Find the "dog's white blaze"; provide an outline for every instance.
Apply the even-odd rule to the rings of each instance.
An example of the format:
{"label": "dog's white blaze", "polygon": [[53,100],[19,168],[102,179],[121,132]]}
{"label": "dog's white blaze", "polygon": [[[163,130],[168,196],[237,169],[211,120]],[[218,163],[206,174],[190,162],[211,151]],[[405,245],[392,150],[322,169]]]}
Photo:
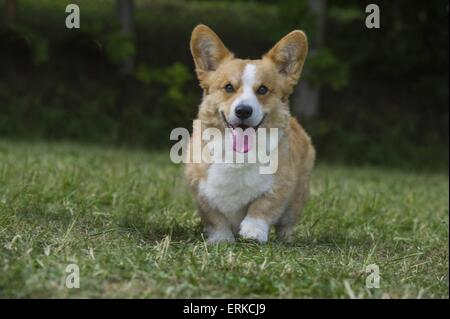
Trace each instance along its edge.
{"label": "dog's white blaze", "polygon": [[250,63],[245,66],[241,80],[243,89],[243,93],[234,101],[230,110],[229,118],[236,119],[235,114],[235,109],[238,105],[243,104],[249,105],[253,108],[253,112],[250,118],[250,125],[255,126],[262,120],[263,114],[262,107],[254,92],[253,88],[256,80],[256,66]]}
{"label": "dog's white blaze", "polygon": [[253,64],[246,64],[242,77],[242,81],[244,93],[244,96],[252,98],[252,97],[256,98],[256,97],[253,92],[253,86],[255,82],[256,70],[256,66]]}

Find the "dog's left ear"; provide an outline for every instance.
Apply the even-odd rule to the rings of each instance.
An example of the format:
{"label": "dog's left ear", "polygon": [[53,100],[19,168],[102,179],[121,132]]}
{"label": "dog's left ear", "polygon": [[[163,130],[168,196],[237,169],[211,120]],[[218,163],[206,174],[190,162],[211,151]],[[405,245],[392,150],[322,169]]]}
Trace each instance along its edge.
{"label": "dog's left ear", "polygon": [[263,59],[270,59],[275,65],[280,73],[287,78],[288,81],[293,87],[299,79],[308,50],[308,44],[306,34],[299,30],[296,30],[291,32],[281,39],[269,52],[264,55]]}

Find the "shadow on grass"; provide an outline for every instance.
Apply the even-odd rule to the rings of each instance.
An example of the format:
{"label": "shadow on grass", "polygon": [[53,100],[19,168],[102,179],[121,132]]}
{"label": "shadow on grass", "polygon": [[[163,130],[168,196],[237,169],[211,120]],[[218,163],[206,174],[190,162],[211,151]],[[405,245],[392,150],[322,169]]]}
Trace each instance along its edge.
{"label": "shadow on grass", "polygon": [[[15,215],[21,220],[36,226],[50,227],[55,230],[66,231],[71,224],[75,222],[75,229],[80,227],[89,232],[90,236],[94,237],[107,232],[117,232],[119,236],[126,236],[134,238],[137,241],[142,241],[151,244],[159,242],[170,235],[171,241],[187,243],[203,242],[203,224],[188,222],[184,224],[174,218],[173,219],[148,221],[145,214],[137,214],[129,216],[119,216],[114,220],[112,228],[98,221],[92,219],[91,215],[82,215],[74,216],[68,211],[61,211],[54,212],[50,211],[38,203],[29,203],[15,210]],[[324,230],[320,232],[310,234],[306,234],[299,230],[291,243],[287,243],[277,240],[273,233],[270,237],[268,244],[288,248],[328,250],[336,252],[353,248],[359,250],[365,250],[369,251],[376,243],[369,235],[351,236],[343,232],[333,233],[328,233]],[[256,243],[238,238],[236,245],[256,244]],[[384,240],[380,237],[377,242]]]}
{"label": "shadow on grass", "polygon": [[[117,224],[120,230],[145,242],[152,243],[159,242],[168,236],[174,241],[189,243],[203,242],[203,224],[199,223],[188,223],[184,224],[175,219],[162,221],[145,221],[145,216],[133,217],[128,216],[118,220]],[[267,244],[293,248],[305,249],[325,249],[335,251],[347,250],[351,248],[370,251],[376,243],[370,236],[350,236],[346,233],[332,233],[302,234],[301,232],[297,234],[292,242],[288,243],[279,240],[272,234]],[[250,240],[241,239],[238,235],[236,245],[241,245],[252,244],[263,245]]]}
{"label": "shadow on grass", "polygon": [[197,241],[202,239],[202,225],[183,225],[170,220],[163,223],[145,221],[143,217],[122,217],[114,221],[113,226],[95,220],[89,215],[80,214],[74,215],[68,211],[59,210],[55,212],[46,209],[44,205],[39,205],[39,203],[29,203],[15,210],[15,216],[20,220],[35,227],[43,227],[52,229],[58,232],[64,232],[73,224],[75,229],[81,228],[88,231],[90,237],[94,238],[100,235],[107,233],[115,232],[120,236],[128,236],[138,240],[150,243],[155,243],[161,241],[169,235],[172,241],[191,242]]}
{"label": "shadow on grass", "polygon": [[118,224],[121,233],[126,233],[145,242],[152,243],[160,242],[169,235],[172,241],[178,241],[188,243],[194,242],[202,239],[202,225],[182,225],[178,223],[167,223],[161,224],[153,222],[154,223],[132,221],[128,219],[122,219]]}

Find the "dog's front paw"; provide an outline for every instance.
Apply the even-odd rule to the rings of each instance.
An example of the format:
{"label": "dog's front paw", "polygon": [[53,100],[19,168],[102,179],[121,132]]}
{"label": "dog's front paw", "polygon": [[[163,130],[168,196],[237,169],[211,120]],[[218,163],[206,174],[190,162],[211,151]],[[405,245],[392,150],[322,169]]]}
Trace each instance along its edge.
{"label": "dog's front paw", "polygon": [[222,243],[233,242],[235,241],[235,238],[231,230],[227,228],[222,228],[224,229],[209,229],[208,232],[208,236],[207,243],[210,244]]}
{"label": "dog's front paw", "polygon": [[265,243],[268,239],[269,229],[269,225],[264,219],[250,217],[246,217],[240,224],[240,231],[239,233],[243,238],[255,240],[261,243]]}

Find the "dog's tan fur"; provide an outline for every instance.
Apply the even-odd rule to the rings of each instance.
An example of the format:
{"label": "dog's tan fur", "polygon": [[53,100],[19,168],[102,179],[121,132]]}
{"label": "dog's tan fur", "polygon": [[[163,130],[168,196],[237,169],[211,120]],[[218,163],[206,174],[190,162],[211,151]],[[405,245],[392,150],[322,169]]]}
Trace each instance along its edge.
{"label": "dog's tan fur", "polygon": [[[274,225],[278,238],[289,240],[294,226],[301,214],[308,197],[310,174],[314,165],[315,151],[308,135],[294,118],[290,115],[288,101],[293,89],[299,78],[307,52],[307,39],[302,31],[293,31],[280,40],[261,60],[244,60],[235,58],[213,31],[204,25],[199,25],[193,31],[191,41],[191,50],[200,84],[204,92],[197,118],[202,121],[202,128],[213,127],[224,131],[226,127],[219,111],[227,113],[233,101],[241,92],[241,79],[245,66],[250,63],[256,66],[256,83],[263,84],[269,89],[269,93],[257,97],[267,115],[261,127],[277,128],[283,133],[278,145],[278,169],[274,176],[272,188],[246,204],[234,220],[217,208],[212,207],[207,199],[199,192],[199,184],[208,178],[208,171],[211,164],[203,163],[186,163],[186,176],[196,198],[200,216],[210,232],[209,242],[232,241],[240,233],[244,238],[256,239],[262,242],[266,240],[258,236],[258,231],[243,230],[243,221],[249,217],[269,226]],[[226,93],[223,88],[227,83],[231,83],[237,89],[232,93]],[[215,231],[231,229],[227,236],[213,236]]]}

